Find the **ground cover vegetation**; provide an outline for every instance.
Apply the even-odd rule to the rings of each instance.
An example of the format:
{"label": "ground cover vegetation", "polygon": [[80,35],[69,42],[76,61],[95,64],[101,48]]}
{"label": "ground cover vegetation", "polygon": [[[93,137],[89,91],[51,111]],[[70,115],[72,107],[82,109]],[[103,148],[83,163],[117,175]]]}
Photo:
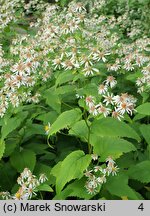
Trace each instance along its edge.
{"label": "ground cover vegetation", "polygon": [[150,94],[150,40],[149,36],[150,18],[149,12],[150,4],[149,0],[101,0],[71,1],[63,0],[50,2],[41,0],[0,0],[0,125],[1,129],[0,142],[0,198],[20,200],[29,199],[105,199],[113,200],[123,199],[150,199]]}

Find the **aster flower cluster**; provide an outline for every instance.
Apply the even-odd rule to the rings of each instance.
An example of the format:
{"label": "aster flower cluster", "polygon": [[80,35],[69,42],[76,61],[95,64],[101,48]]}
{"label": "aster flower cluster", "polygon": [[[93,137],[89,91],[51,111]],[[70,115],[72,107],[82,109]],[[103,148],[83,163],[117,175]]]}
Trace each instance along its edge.
{"label": "aster flower cluster", "polygon": [[34,12],[32,11],[36,11],[41,12],[45,10],[45,9],[48,5],[49,4],[42,0],[31,0],[29,1],[27,2],[29,3],[24,2],[23,8],[25,9],[25,13],[28,14]]}
{"label": "aster flower cluster", "polygon": [[[94,166],[88,170],[87,169],[84,175],[88,178],[87,179],[85,187],[86,189],[89,194],[94,194],[98,192],[98,187],[105,183],[106,183],[107,179],[108,176],[113,175],[111,176],[117,175],[117,173],[119,169],[115,164],[115,161],[110,157],[109,156],[106,160],[106,167],[105,169],[103,165],[99,166],[99,165]],[[90,155],[92,156],[93,161],[97,161],[97,165],[98,163],[98,156],[95,154]]]}
{"label": "aster flower cluster", "polygon": [[19,19],[25,15],[33,12],[38,10],[40,12],[44,11],[45,9],[48,5],[49,4],[44,2],[46,1],[42,0],[30,0],[28,3],[24,0],[1,0],[0,3],[0,32],[4,30],[10,23],[10,22],[14,22],[14,23],[19,20]]}
{"label": "aster flower cluster", "polygon": [[144,66],[142,70],[141,73],[142,71],[142,76],[137,79],[136,84],[138,87],[138,92],[140,93],[145,91],[143,90],[147,90],[147,92],[150,88],[150,64],[148,64],[145,68]]}
{"label": "aster flower cluster", "polygon": [[96,102],[95,98],[92,96],[88,96],[85,98],[86,104],[90,113],[95,116],[102,114],[106,117],[109,115],[120,120],[123,118],[124,114],[127,113],[130,115],[132,115],[135,110],[136,98],[133,97],[133,96],[126,93],[122,93],[121,95],[114,95],[111,91],[112,88],[116,86],[117,82],[114,76],[108,76],[106,80],[104,80],[104,82],[98,86],[98,92],[100,96],[101,94],[102,101],[97,103]]}
{"label": "aster flower cluster", "polygon": [[114,64],[107,64],[107,67],[108,71],[115,71],[119,74],[120,73],[125,73],[129,72],[133,75],[135,70],[137,72],[139,76],[134,80],[138,88],[137,92],[140,93],[141,93],[144,91],[148,92],[150,91],[149,80],[149,72],[150,58],[148,54],[149,50],[150,51],[149,47],[150,43],[150,39],[145,36],[144,38],[138,39],[129,45],[127,44],[120,44],[120,48],[115,51],[120,57],[115,60]]}
{"label": "aster flower cluster", "polygon": [[[14,21],[14,23],[17,19],[16,14],[15,16],[16,10],[17,10],[23,6],[24,0],[1,0],[0,5],[0,32],[12,21]],[[23,14],[23,10],[21,13],[21,17]]]}
{"label": "aster flower cluster", "polygon": [[[41,17],[30,23],[29,32],[34,29],[36,33],[31,35],[27,33],[19,34],[11,42],[9,53],[5,53],[3,46],[0,46],[0,79],[1,83],[0,98],[0,116],[3,117],[9,107],[17,107],[23,103],[36,103],[40,102],[42,93],[40,87],[43,82],[47,89],[48,82],[56,72],[60,72],[69,71],[75,75],[79,74],[88,77],[99,75],[101,69],[100,65],[104,66],[107,70],[118,75],[120,73],[133,73],[138,70],[141,75],[134,81],[137,85],[139,93],[149,88],[149,58],[147,54],[150,41],[148,38],[142,38],[130,44],[120,43],[120,36],[114,30],[118,24],[118,20],[113,16],[108,17],[103,15],[99,15],[90,8],[88,12],[86,8],[86,3],[72,1],[69,5],[62,10],[57,4],[45,4],[41,1],[33,0],[26,4],[22,0],[23,8],[30,13],[30,8],[40,7],[44,9]],[[116,104],[120,114],[118,115],[123,115],[125,111],[132,114],[133,108],[133,104],[131,97],[126,95],[125,103],[129,100],[126,109],[121,109],[122,103],[114,101],[112,103]],[[105,84],[103,95],[105,94],[105,102],[109,106],[108,97],[111,97],[105,89],[109,87]],[[95,1],[95,7],[105,7],[105,1]],[[97,115],[97,111],[90,105],[91,112]],[[104,109],[100,103],[97,108],[100,112]],[[109,107],[104,112],[106,117],[110,112]],[[14,9],[17,4],[18,0],[13,0]],[[4,0],[3,7],[7,8]],[[113,85],[111,81],[110,88]],[[9,5],[11,5],[9,0]]]}
{"label": "aster flower cluster", "polygon": [[46,181],[48,180],[45,174],[41,174],[38,179],[34,174],[33,176],[32,172],[27,168],[25,168],[19,177],[18,176],[17,182],[20,186],[17,192],[13,195],[12,195],[8,192],[1,192],[0,195],[4,199],[22,200],[27,200],[33,198],[31,197],[38,195],[36,194],[37,190],[37,187],[42,184]]}

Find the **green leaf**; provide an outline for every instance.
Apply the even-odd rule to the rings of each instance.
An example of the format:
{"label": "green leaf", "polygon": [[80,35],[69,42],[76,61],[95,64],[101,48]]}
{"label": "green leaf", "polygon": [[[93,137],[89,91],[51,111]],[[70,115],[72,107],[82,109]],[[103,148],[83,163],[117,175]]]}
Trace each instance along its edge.
{"label": "green leaf", "polygon": [[56,133],[57,132],[61,129],[63,129],[70,126],[79,120],[80,120],[80,119],[82,115],[82,113],[80,109],[76,108],[77,109],[71,109],[73,110],[66,111],[60,114],[58,118],[56,120],[52,125],[50,130],[49,135],[50,136]]}
{"label": "green leaf", "polygon": [[135,179],[143,183],[150,183],[150,162],[148,159],[147,161],[143,161],[139,163],[134,166],[131,167],[128,171],[128,173],[131,179]]}
{"label": "green leaf", "polygon": [[146,103],[149,98],[149,92],[145,92],[147,91],[143,92],[142,91],[141,95],[143,99],[142,101],[144,105],[145,102]]}
{"label": "green leaf", "polygon": [[5,142],[5,152],[3,156],[3,157],[7,157],[11,155],[16,147],[19,143],[20,139],[20,137],[15,136],[17,137],[12,138],[14,137],[10,138],[12,137],[6,139]]}
{"label": "green leaf", "polygon": [[0,182],[0,191],[11,191],[11,190],[14,185],[14,179],[16,179],[16,173],[17,175],[15,168],[14,170],[9,161],[4,163],[2,163],[4,164],[0,163],[0,177],[1,175]]}
{"label": "green leaf", "polygon": [[137,73],[133,73],[126,76],[126,79],[131,81],[134,82],[138,79],[137,78],[141,75],[141,72],[139,71],[135,72]]}
{"label": "green leaf", "polygon": [[57,94],[62,96],[63,95],[68,94],[72,93],[70,94],[74,93],[75,96],[75,91],[76,87],[73,85],[63,85],[65,86],[61,86],[56,89],[56,92]]}
{"label": "green leaf", "polygon": [[[79,197],[77,198],[88,200],[92,198],[95,194],[91,195],[90,193],[89,195],[85,187],[87,179],[87,178],[84,177],[78,180],[75,180],[72,184],[68,185],[68,187],[64,190],[68,190],[72,191],[69,195],[69,197]],[[100,191],[100,188],[99,189]]]}
{"label": "green leaf", "polygon": [[56,177],[58,172],[59,173],[60,173],[62,161],[60,161],[52,168],[51,173],[52,175]]}
{"label": "green leaf", "polygon": [[84,91],[86,95],[95,95],[95,97],[98,93],[97,86],[95,83],[91,83],[87,85],[83,88],[83,92]]}
{"label": "green leaf", "polygon": [[88,178],[83,177],[83,178],[75,180],[75,181],[67,186],[61,193],[56,195],[54,198],[54,200],[61,200],[59,199],[63,200],[69,197],[77,197],[81,199],[89,200],[90,199],[94,196],[95,196],[95,194],[91,195],[90,193],[89,195],[85,187],[85,186],[87,179]]}
{"label": "green leaf", "polygon": [[132,152],[128,152],[130,153],[126,153],[119,158],[117,159],[116,164],[117,164],[119,168],[126,169],[127,169],[133,165],[137,164],[136,163],[136,161],[134,157],[135,154]]}
{"label": "green leaf", "polygon": [[2,158],[5,151],[5,141],[1,139],[0,140],[0,161],[1,159]]}
{"label": "green leaf", "polygon": [[139,114],[137,113],[133,119],[134,122],[142,119],[143,118],[145,118],[145,115],[141,114]]}
{"label": "green leaf", "polygon": [[[44,155],[40,156],[40,160],[46,162],[50,163],[48,162],[53,161],[54,161],[56,157],[56,154],[51,152],[46,151],[44,152],[43,150]],[[42,154],[39,152],[38,150],[38,154]]]}
{"label": "green leaf", "polygon": [[80,138],[84,141],[87,141],[88,137],[88,131],[89,133],[88,128],[84,120],[82,120],[74,124],[72,128],[69,130],[69,134],[72,135],[74,135]]}
{"label": "green leaf", "polygon": [[150,103],[146,102],[148,103],[145,103],[137,107],[136,109],[138,113],[146,115],[150,115]]}
{"label": "green leaf", "polygon": [[115,195],[119,197],[127,197],[129,199],[136,200],[140,198],[142,199],[141,195],[139,198],[138,193],[135,192],[132,188],[128,186],[128,180],[127,176],[123,174],[124,175],[120,174],[122,175],[115,176],[111,176],[107,181],[105,187],[112,195]]}
{"label": "green leaf", "polygon": [[69,190],[64,190],[58,194],[55,195],[53,199],[54,200],[65,200],[68,196],[69,198],[69,196],[72,191],[72,190],[67,189]]}
{"label": "green leaf", "polygon": [[95,119],[92,124],[91,127],[91,133],[95,134],[99,136],[116,137],[126,137],[135,139],[139,141],[140,141],[140,137],[139,136],[133,128],[132,128],[127,124],[123,122],[119,121],[116,119],[110,118],[112,117],[109,117],[105,118],[97,120]]}
{"label": "green leaf", "polygon": [[98,154],[100,156],[100,160],[103,161],[105,161],[108,156],[110,156],[114,159],[116,159],[120,157],[123,153],[126,153],[131,151],[135,151],[137,149],[134,146],[134,145],[127,141],[119,138],[109,137],[103,137],[92,135],[91,136],[90,142],[94,147],[94,153]]}
{"label": "green leaf", "polygon": [[44,97],[46,98],[46,103],[53,109],[59,113],[60,113],[61,109],[61,102],[59,96],[56,92],[54,88],[52,88],[48,90],[44,93]]}
{"label": "green leaf", "polygon": [[63,84],[69,81],[73,80],[74,76],[74,74],[72,74],[72,71],[68,70],[64,72],[62,72],[60,73],[56,80],[56,86]]}
{"label": "green leaf", "polygon": [[23,142],[24,142],[31,138],[31,136],[39,134],[40,135],[45,135],[45,133],[44,126],[39,124],[33,124],[32,122],[28,122],[30,123],[27,123],[24,129],[24,134],[22,143]]}
{"label": "green leaf", "polygon": [[36,142],[37,143],[33,142],[30,141],[29,143],[25,145],[25,148],[33,151],[34,153],[38,155],[47,153],[46,148],[47,150],[48,146],[47,144],[43,144]]}
{"label": "green leaf", "polygon": [[9,133],[10,133],[18,127],[19,127],[22,122],[24,121],[28,114],[28,112],[22,112],[20,113],[19,113],[14,117],[8,119],[2,127],[1,132],[2,135],[2,139],[5,139]]}
{"label": "green leaf", "polygon": [[52,178],[54,178],[51,174],[50,176],[51,168],[50,166],[43,163],[37,162],[34,169],[34,173],[37,177],[38,176],[41,174],[45,174],[48,179],[46,182],[47,184],[51,184]]}
{"label": "green leaf", "polygon": [[63,7],[67,5],[69,1],[70,0],[60,0],[60,5]]}
{"label": "green leaf", "polygon": [[98,96],[98,94],[97,85],[94,83],[90,83],[88,84],[83,87],[79,89],[77,89],[77,94],[81,95],[81,96],[85,95],[90,96],[88,95]]}
{"label": "green leaf", "polygon": [[[150,124],[148,125],[143,124],[143,125],[140,126],[140,131],[145,139],[148,145],[147,147],[147,151],[144,153],[148,153],[149,157],[150,160]],[[146,161],[146,158],[145,159]]]}
{"label": "green leaf", "polygon": [[75,82],[79,79],[81,81],[82,81],[86,78],[82,75],[84,74],[76,74],[75,76],[74,74],[73,82]]}
{"label": "green leaf", "polygon": [[140,130],[147,143],[150,145],[150,125],[144,125],[144,124],[140,126]]}
{"label": "green leaf", "polygon": [[59,167],[56,164],[57,168],[57,169],[53,170],[52,174],[56,177],[56,188],[57,194],[59,194],[65,185],[67,183],[73,179],[77,179],[76,178],[80,179],[84,174],[83,175],[84,170],[88,167],[91,161],[91,156],[89,155],[85,155],[83,151],[79,150],[78,150],[71,153],[64,159]]}
{"label": "green leaf", "polygon": [[23,168],[28,168],[32,171],[33,171],[36,161],[36,157],[34,152],[30,150],[27,150],[23,149],[23,150],[19,152],[19,151],[13,153],[10,158],[10,161],[12,165],[18,172],[21,172],[25,169]]}
{"label": "green leaf", "polygon": [[39,191],[53,192],[53,189],[47,184],[41,184],[43,185],[39,185],[36,189]]}
{"label": "green leaf", "polygon": [[44,124],[47,124],[49,122],[52,124],[57,118],[58,117],[58,113],[55,111],[50,111],[52,112],[47,112],[39,115],[36,119],[44,122]]}

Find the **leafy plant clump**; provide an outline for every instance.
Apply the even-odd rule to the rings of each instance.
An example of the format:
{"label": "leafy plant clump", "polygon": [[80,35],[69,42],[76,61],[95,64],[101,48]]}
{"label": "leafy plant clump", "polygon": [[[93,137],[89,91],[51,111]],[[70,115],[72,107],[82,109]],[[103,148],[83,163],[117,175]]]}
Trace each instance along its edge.
{"label": "leafy plant clump", "polygon": [[150,193],[150,128],[149,124],[150,108],[150,59],[149,55],[150,49],[148,18],[143,20],[146,12],[142,9],[149,7],[148,2],[143,3],[138,0],[139,10],[136,2],[103,0],[95,1],[58,1],[51,3],[44,1],[7,0],[0,3],[0,45],[0,125],[1,129],[0,146],[0,195],[2,199],[107,199],[111,200],[122,199],[150,199]]}

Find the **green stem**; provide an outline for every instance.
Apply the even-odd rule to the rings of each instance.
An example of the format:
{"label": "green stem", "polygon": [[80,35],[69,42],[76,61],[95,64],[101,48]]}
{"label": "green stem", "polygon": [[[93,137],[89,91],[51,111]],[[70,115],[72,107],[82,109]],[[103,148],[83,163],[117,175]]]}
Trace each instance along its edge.
{"label": "green stem", "polygon": [[62,101],[62,103],[72,109],[75,108]]}
{"label": "green stem", "polygon": [[41,199],[42,200],[43,200],[43,196],[40,190],[39,192]]}
{"label": "green stem", "polygon": [[130,9],[129,3],[129,0],[126,1],[127,9],[128,14]]}
{"label": "green stem", "polygon": [[87,126],[88,130],[88,140],[87,138],[88,146],[88,151],[90,155],[92,152],[92,147],[90,143],[90,139],[91,129],[87,121],[87,115],[85,110],[84,115],[85,119],[84,117],[85,121],[85,122]]}
{"label": "green stem", "polygon": [[49,137],[47,137],[47,143],[48,145],[51,149],[55,149],[54,148],[49,142]]}
{"label": "green stem", "polygon": [[50,110],[49,109],[41,105],[36,105],[39,107],[46,110]]}

